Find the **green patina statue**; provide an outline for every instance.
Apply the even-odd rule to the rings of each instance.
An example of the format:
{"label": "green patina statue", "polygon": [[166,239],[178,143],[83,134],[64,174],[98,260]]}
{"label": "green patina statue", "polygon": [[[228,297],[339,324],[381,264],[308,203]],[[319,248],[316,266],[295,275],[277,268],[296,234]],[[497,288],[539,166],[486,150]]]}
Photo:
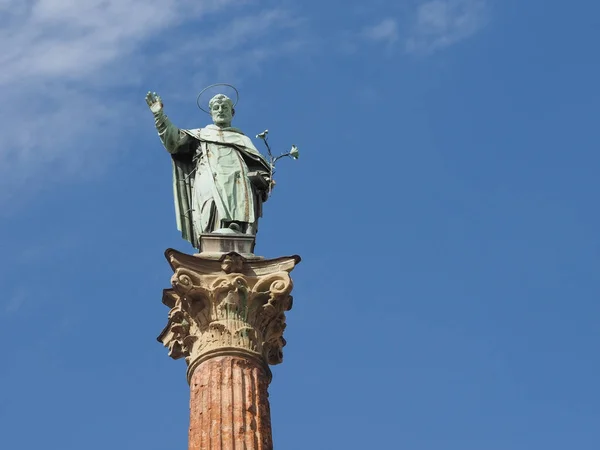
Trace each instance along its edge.
{"label": "green patina statue", "polygon": [[[272,164],[256,149],[251,140],[238,129],[230,126],[235,113],[234,106],[230,98],[222,94],[215,95],[209,102],[209,110],[214,124],[198,129],[180,129],[171,123],[164,113],[162,100],[156,93],[150,92],[146,95],[146,101],[155,118],[155,124],[164,147],[171,154],[173,165],[173,184],[177,224],[183,238],[189,241],[195,248],[199,248],[200,234],[209,233],[235,232],[255,236],[258,229],[258,220],[262,213],[262,205],[267,199],[272,186]],[[294,147],[296,154],[286,155],[296,159],[298,150]]]}

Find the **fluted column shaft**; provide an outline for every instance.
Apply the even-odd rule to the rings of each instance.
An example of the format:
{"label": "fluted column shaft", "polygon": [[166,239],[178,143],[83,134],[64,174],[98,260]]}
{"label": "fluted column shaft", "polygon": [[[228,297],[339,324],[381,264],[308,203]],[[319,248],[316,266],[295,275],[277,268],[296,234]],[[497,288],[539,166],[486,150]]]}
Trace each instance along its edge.
{"label": "fluted column shaft", "polygon": [[267,391],[270,377],[263,365],[253,357],[245,358],[241,356],[226,355],[213,357],[201,363],[192,374],[190,382],[190,413],[189,450],[273,450],[271,429],[270,410]]}

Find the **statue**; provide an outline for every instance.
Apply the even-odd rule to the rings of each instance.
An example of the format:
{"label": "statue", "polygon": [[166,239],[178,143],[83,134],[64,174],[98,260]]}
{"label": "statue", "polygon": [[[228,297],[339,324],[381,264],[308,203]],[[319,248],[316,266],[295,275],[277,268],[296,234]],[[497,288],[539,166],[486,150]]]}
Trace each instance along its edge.
{"label": "statue", "polygon": [[[269,147],[270,162],[256,149],[251,140],[231,124],[235,111],[233,101],[224,94],[217,94],[209,101],[209,112],[214,123],[203,128],[186,130],[174,126],[164,113],[162,100],[155,92],[149,92],[146,96],[146,101],[155,118],[155,124],[160,138],[167,151],[171,154],[173,166],[173,185],[177,224],[183,238],[189,241],[195,248],[199,248],[200,234],[211,233],[241,233],[247,235],[256,235],[258,228],[258,220],[262,215],[262,205],[267,199],[274,184],[272,179],[274,162],[283,156],[289,156],[296,159],[298,151],[295,145],[291,153],[273,158]],[[257,136],[266,141],[266,131]]]}

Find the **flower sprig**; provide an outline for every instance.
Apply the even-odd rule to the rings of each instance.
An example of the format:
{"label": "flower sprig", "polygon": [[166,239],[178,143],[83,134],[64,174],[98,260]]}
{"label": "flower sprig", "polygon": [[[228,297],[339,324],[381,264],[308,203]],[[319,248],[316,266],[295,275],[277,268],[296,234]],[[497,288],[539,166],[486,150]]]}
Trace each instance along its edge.
{"label": "flower sprig", "polygon": [[264,130],[264,131],[256,135],[256,138],[263,140],[267,149],[269,157],[269,162],[270,172],[269,176],[270,180],[269,185],[269,196],[271,192],[274,183],[273,176],[275,172],[275,163],[279,160],[285,157],[288,157],[295,160],[299,159],[299,150],[296,145],[292,145],[291,149],[287,153],[283,153],[278,156],[273,156],[268,140],[268,130]]}

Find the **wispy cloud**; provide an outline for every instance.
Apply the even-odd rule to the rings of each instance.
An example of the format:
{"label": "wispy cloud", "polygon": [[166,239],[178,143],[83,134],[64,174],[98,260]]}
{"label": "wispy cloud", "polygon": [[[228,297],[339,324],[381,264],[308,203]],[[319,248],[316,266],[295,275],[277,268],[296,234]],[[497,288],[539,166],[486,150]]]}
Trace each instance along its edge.
{"label": "wispy cloud", "polygon": [[406,48],[407,52],[424,53],[429,53],[452,45],[473,35],[484,26],[488,18],[488,5],[486,0],[428,0],[418,5],[410,34],[406,40]]}
{"label": "wispy cloud", "polygon": [[[302,19],[293,16],[290,12],[280,9],[272,9],[230,18],[226,28],[219,28],[197,40],[193,39],[182,40],[177,47],[159,49],[160,57],[158,61],[161,66],[170,67],[185,59],[189,69],[198,72],[203,76],[209,75],[216,79],[226,78],[233,81],[242,73],[247,74],[257,70],[267,58],[281,55],[290,54],[302,46],[303,40],[294,30],[302,23]],[[175,73],[170,77],[178,77]]]}
{"label": "wispy cloud", "polygon": [[[211,77],[225,78],[270,56],[289,50],[299,38],[291,33],[273,40],[273,34],[295,26],[298,22],[283,10],[258,11],[246,1],[215,0],[0,0],[0,42],[4,43],[0,58],[0,94],[7,109],[0,124],[3,144],[0,148],[0,203],[22,186],[34,190],[37,184],[77,175],[82,167],[100,168],[117,153],[106,149],[118,148],[119,128],[125,134],[143,100],[143,96],[133,102],[131,92],[137,92],[143,84],[181,87],[185,76],[185,86],[197,88]],[[96,150],[100,141],[103,150],[100,156]],[[172,70],[176,66],[186,70]]]}
{"label": "wispy cloud", "polygon": [[5,84],[12,81],[49,76],[74,79],[93,73],[107,64],[135,50],[145,39],[160,35],[163,30],[188,20],[192,17],[199,18],[224,6],[229,0],[194,1],[186,0],[39,0],[27,3],[22,0],[4,0],[3,7],[7,14],[0,35],[1,41],[7,43],[0,59],[3,69],[0,79],[0,83]]}
{"label": "wispy cloud", "polygon": [[395,19],[387,18],[374,25],[366,27],[362,30],[362,35],[369,40],[376,42],[383,42],[389,44],[391,44],[398,40],[398,25]]}

